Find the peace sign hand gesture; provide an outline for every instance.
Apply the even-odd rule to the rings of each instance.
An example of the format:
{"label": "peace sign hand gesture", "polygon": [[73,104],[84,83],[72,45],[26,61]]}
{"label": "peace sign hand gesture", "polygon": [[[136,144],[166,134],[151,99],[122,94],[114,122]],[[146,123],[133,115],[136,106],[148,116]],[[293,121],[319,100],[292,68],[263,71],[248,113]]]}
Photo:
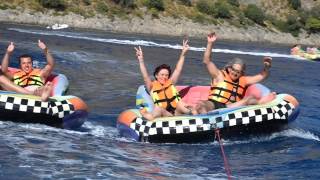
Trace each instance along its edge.
{"label": "peace sign hand gesture", "polygon": [[182,53],[184,56],[189,49],[190,48],[188,44],[188,40],[183,40],[182,51]]}
{"label": "peace sign hand gesture", "polygon": [[137,48],[138,47],[133,48],[136,50],[136,54],[137,58],[139,61],[139,62],[143,62],[144,61],[143,52],[140,46]]}

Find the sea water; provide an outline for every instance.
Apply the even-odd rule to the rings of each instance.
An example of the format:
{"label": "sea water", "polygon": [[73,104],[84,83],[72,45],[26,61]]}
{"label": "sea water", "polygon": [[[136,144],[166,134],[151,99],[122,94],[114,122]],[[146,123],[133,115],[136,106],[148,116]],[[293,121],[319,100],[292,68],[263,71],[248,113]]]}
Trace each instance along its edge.
{"label": "sea water", "polygon": [[[59,129],[37,124],[23,124],[0,120],[0,152],[0,179],[190,179],[227,179],[218,142],[199,144],[156,144],[136,142],[119,136],[116,126],[116,120],[119,113],[135,106],[135,95],[137,88],[143,81],[135,55],[134,47],[141,46],[144,52],[145,62],[150,76],[156,66],[166,62],[174,68],[181,51],[182,37],[150,36],[134,34],[124,34],[78,29],[49,30],[44,27],[8,24],[0,24],[0,53],[2,57],[10,41],[15,43],[15,50],[10,59],[10,65],[18,67],[18,56],[29,52],[36,61],[39,67],[44,67],[46,63],[44,54],[37,46],[37,40],[40,39],[47,44],[55,59],[55,72],[66,74],[70,82],[68,94],[80,97],[88,104],[90,111],[88,119],[81,128],[74,130]],[[286,130],[268,135],[237,140],[223,139],[224,149],[229,162],[233,179],[319,179],[320,149],[319,111],[320,93],[320,63],[292,58],[289,54],[290,45],[259,43],[248,43],[229,41],[222,41],[218,38],[213,50],[212,61],[219,67],[223,67],[228,60],[238,56],[247,62],[247,74],[251,75],[261,72],[263,56],[271,56],[273,59],[270,77],[263,83],[273,91],[290,94],[297,98],[300,103],[300,115]],[[201,39],[189,39],[190,49],[187,54],[181,77],[178,84],[185,85],[210,85],[210,77],[202,62],[203,52],[206,46],[206,36]]]}

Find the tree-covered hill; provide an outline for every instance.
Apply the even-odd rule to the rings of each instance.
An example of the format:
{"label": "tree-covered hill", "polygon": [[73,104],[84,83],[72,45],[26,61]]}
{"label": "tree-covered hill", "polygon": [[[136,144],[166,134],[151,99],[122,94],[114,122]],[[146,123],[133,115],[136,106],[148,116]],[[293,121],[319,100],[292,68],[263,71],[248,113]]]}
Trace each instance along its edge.
{"label": "tree-covered hill", "polygon": [[0,0],[0,9],[14,9],[20,11],[27,9],[32,12],[41,12],[45,13],[49,11],[58,16],[65,15],[71,13],[78,14],[86,18],[101,16],[105,16],[111,19],[117,17],[123,19],[129,19],[133,17],[137,17],[144,19],[144,15],[150,15],[154,18],[168,17],[179,18],[185,18],[190,19],[194,22],[202,24],[211,24],[218,25],[226,22],[232,26],[244,28],[256,25],[267,29],[271,31],[280,32],[288,32],[297,37],[301,31],[312,33],[316,33],[320,32],[320,2],[309,0],[285,0],[281,1],[277,0],[13,0],[9,1],[5,0]]}

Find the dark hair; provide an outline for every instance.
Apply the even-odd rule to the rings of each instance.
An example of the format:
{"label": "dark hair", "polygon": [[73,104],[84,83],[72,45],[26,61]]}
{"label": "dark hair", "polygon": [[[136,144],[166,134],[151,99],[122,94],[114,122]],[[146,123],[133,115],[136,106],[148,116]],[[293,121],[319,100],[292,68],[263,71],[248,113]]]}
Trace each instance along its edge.
{"label": "dark hair", "polygon": [[157,79],[156,76],[156,74],[158,74],[160,70],[165,69],[167,69],[169,73],[169,78],[171,75],[171,70],[170,66],[166,64],[163,64],[155,68],[155,70],[153,74],[156,79]]}
{"label": "dark hair", "polygon": [[21,59],[24,58],[30,58],[32,63],[32,60],[33,62],[31,55],[27,54],[23,54],[19,56],[19,61],[21,64]]}

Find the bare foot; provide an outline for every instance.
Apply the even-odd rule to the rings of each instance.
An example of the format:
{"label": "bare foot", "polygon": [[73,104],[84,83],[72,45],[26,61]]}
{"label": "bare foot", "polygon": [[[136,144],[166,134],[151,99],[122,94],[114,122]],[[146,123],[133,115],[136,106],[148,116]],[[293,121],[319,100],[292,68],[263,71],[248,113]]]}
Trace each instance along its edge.
{"label": "bare foot", "polygon": [[47,82],[44,87],[43,90],[42,94],[41,95],[41,100],[44,101],[48,101],[49,96],[50,97],[53,86],[52,82]]}
{"label": "bare foot", "polygon": [[141,109],[139,110],[141,115],[143,115],[141,116],[148,120],[153,120],[154,118],[151,113],[147,112],[147,110],[143,108],[144,109]]}
{"label": "bare foot", "polygon": [[246,102],[247,105],[254,105],[258,104],[258,100],[253,96],[248,96]]}
{"label": "bare foot", "polygon": [[42,92],[42,88],[44,87],[40,87],[36,89],[32,92],[33,91],[31,91],[33,95],[37,96],[41,96]]}
{"label": "bare foot", "polygon": [[264,104],[270,102],[276,98],[276,92],[272,92],[270,93],[266,96],[262,97],[258,102],[258,104]]}
{"label": "bare foot", "polygon": [[198,115],[198,111],[195,109],[194,109],[191,111],[192,115]]}

